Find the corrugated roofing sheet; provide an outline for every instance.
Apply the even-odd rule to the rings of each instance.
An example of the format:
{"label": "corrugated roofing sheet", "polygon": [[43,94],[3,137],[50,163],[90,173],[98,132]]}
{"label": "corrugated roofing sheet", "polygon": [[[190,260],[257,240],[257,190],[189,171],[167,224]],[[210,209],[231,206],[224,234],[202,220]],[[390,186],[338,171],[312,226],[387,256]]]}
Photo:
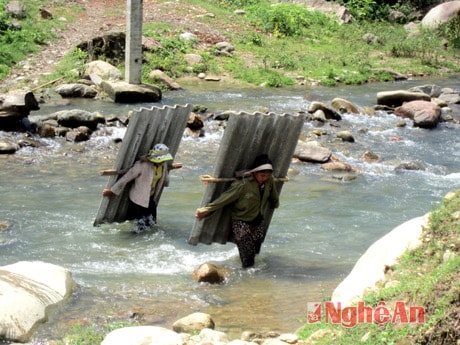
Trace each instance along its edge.
{"label": "corrugated roofing sheet", "polygon": [[[242,112],[230,115],[217,155],[212,176],[218,178],[233,178],[236,171],[247,169],[257,156],[264,153],[268,154],[273,163],[275,177],[286,177],[296,145],[304,123],[304,116],[300,114],[292,115],[287,114],[263,113],[256,112],[252,114]],[[230,214],[228,209],[224,208],[201,220],[196,220],[190,235],[188,242],[193,245],[200,243],[209,244],[214,242],[224,244],[229,240],[230,224]],[[218,182],[207,185],[201,205],[204,205],[218,197],[221,193],[227,189],[231,182]],[[263,216],[268,225],[272,219],[273,209]],[[281,194],[283,182],[277,182],[278,189]]]}

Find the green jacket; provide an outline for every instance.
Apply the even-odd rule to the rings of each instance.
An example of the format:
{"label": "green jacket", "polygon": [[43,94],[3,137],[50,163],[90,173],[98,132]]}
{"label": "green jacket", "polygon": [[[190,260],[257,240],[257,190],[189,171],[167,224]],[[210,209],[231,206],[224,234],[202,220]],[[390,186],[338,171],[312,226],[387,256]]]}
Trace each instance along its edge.
{"label": "green jacket", "polygon": [[233,182],[229,188],[216,199],[204,207],[200,208],[202,210],[214,211],[230,204],[231,210],[231,215],[232,219],[246,221],[252,221],[260,214],[264,215],[266,208],[277,208],[279,205],[279,195],[273,180],[273,178],[271,178],[265,182],[264,192],[262,198],[260,196],[259,187],[254,177],[250,176],[250,177]]}

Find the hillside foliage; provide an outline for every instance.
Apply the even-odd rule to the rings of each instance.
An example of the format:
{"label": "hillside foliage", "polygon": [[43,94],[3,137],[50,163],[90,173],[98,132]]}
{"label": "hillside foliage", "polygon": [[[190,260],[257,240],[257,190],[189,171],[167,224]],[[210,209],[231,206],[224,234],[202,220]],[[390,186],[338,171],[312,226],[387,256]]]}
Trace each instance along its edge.
{"label": "hillside foliage", "polygon": [[[410,38],[402,22],[388,22],[388,13],[392,8],[406,14],[407,21],[413,20],[414,15],[436,4],[431,0],[391,1],[359,0],[338,1],[350,10],[356,20],[343,26],[334,18],[317,11],[311,11],[304,6],[287,3],[272,4],[270,0],[194,0],[189,2],[203,11],[214,14],[218,19],[211,23],[206,16],[196,16],[196,20],[209,25],[235,46],[235,53],[231,56],[221,56],[214,46],[186,43],[179,38],[182,28],[167,22],[144,23],[144,35],[160,43],[162,48],[145,52],[143,70],[143,82],[150,82],[148,75],[152,69],[160,69],[173,78],[191,77],[201,73],[220,75],[224,74],[248,84],[275,87],[291,86],[300,83],[334,86],[340,84],[358,84],[376,81],[392,81],[395,77],[389,70],[410,76],[437,75],[460,72],[458,61],[460,50],[460,18],[444,25],[435,31],[422,30]],[[0,79],[4,79],[26,56],[57,40],[56,29],[63,28],[81,8],[69,2],[53,3],[54,19],[41,20],[39,12],[41,7],[48,4],[43,0],[23,0],[27,7],[27,16],[23,19],[12,18],[4,11],[0,13]],[[49,78],[76,78],[71,66],[84,66],[89,56],[75,49],[55,70]],[[202,56],[202,61],[192,67],[188,66],[185,57],[189,52]],[[236,16],[232,13],[237,9],[246,11],[244,16]],[[0,6],[4,7],[8,0],[0,0]],[[119,69],[123,70],[123,64],[118,64]]]}

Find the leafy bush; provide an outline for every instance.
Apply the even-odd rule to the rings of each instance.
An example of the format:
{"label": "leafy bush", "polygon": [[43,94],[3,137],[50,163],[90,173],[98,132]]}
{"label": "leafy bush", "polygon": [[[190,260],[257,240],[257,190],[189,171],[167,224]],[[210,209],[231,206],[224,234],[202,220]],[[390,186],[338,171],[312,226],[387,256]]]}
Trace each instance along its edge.
{"label": "leafy bush", "polygon": [[2,33],[10,28],[10,23],[5,13],[1,12],[3,13],[0,13],[0,33]]}
{"label": "leafy bush", "polygon": [[52,80],[60,77],[65,76],[68,81],[77,81],[79,77],[83,74],[86,64],[89,60],[88,53],[77,48],[75,48],[60,61],[55,68],[55,72],[48,76],[47,79]]}
{"label": "leafy bush", "polygon": [[355,19],[360,20],[367,20],[374,19],[376,10],[378,6],[377,2],[373,0],[350,0],[346,1],[342,1],[347,9],[348,9]]}
{"label": "leafy bush", "polygon": [[274,5],[261,5],[249,7],[248,10],[251,14],[251,18],[255,23],[257,25],[267,32],[274,34],[275,37],[297,37],[307,33],[308,29],[313,26],[329,26],[332,20],[323,13],[318,11],[312,11],[303,6],[281,3]]}
{"label": "leafy bush", "polygon": [[162,48],[154,49],[156,50],[144,54],[143,75],[145,79],[151,70],[158,69],[163,71],[171,77],[174,78],[181,76],[186,69],[187,65],[183,55],[193,50],[193,43],[183,40],[176,36],[161,37],[161,34],[157,36],[158,32],[150,32],[149,35],[154,35],[153,38],[159,42]]}
{"label": "leafy bush", "polygon": [[257,33],[248,33],[246,34],[242,34],[244,35],[240,38],[239,39],[239,43],[244,44],[252,44],[256,46],[262,47],[263,45],[263,36]]}
{"label": "leafy bush", "polygon": [[[11,18],[4,12],[0,12],[0,53],[0,78],[4,78],[9,72],[11,67],[23,59],[29,54],[37,51],[38,46],[45,45],[47,42],[55,37],[53,32],[58,28],[63,27],[64,22],[52,19],[42,20],[36,20],[40,17],[39,12],[39,8],[49,2],[42,0],[35,1],[24,1],[27,9],[27,14],[25,18],[17,21],[21,24],[21,29],[15,29],[11,24]],[[0,8],[3,8],[7,1],[0,1]]]}
{"label": "leafy bush", "polygon": [[447,23],[444,24],[439,27],[437,31],[440,37],[444,37],[449,43],[453,48],[460,48],[460,16],[456,16],[456,17]]}
{"label": "leafy bush", "polygon": [[422,9],[430,7],[435,4],[436,4],[440,2],[437,0],[408,0],[403,2],[406,2],[414,8],[417,9]]}
{"label": "leafy bush", "polygon": [[410,18],[414,13],[421,9],[426,9],[439,2],[436,0],[408,0],[410,1],[392,0],[388,1],[382,0],[337,0],[336,2],[344,6],[348,9],[355,19],[360,21],[379,20],[387,21],[390,9],[395,9],[400,11]]}
{"label": "leafy bush", "polygon": [[274,70],[267,70],[269,71],[265,71],[265,76],[266,80],[262,85],[269,87],[281,87],[286,86],[293,85],[293,80],[290,78]]}

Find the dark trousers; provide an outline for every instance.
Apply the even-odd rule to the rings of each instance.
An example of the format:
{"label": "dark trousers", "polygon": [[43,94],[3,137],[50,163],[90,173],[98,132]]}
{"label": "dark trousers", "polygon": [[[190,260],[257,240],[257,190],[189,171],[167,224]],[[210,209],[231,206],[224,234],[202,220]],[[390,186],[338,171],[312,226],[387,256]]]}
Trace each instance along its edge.
{"label": "dark trousers", "polygon": [[132,206],[134,218],[140,220],[144,218],[148,218],[151,214],[155,222],[157,218],[157,206],[154,200],[153,196],[151,196],[149,202],[149,207],[147,208],[143,207],[132,202]]}
{"label": "dark trousers", "polygon": [[252,225],[247,222],[239,220],[232,220],[232,230],[234,238],[234,241],[237,246],[242,264],[242,267],[245,268],[253,266],[255,261],[255,257],[260,251],[263,240],[264,240],[265,226],[263,222],[257,225]]}

